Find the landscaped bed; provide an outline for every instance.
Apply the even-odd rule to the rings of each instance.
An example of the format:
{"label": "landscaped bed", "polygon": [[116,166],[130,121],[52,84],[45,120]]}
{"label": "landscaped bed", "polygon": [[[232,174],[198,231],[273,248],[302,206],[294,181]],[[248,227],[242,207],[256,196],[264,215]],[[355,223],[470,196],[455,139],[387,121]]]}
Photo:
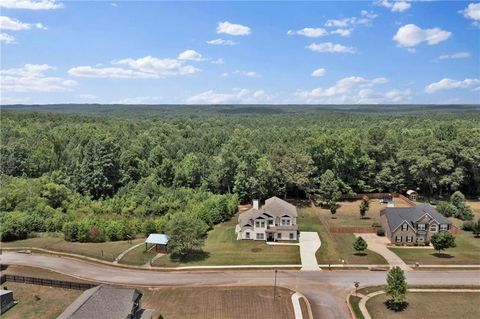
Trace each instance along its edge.
{"label": "landscaped bed", "polygon": [[406,319],[410,318],[414,319],[425,318],[448,319],[453,318],[478,318],[480,301],[480,293],[472,292],[465,293],[445,292],[408,292],[406,300],[409,306],[404,310],[400,312],[395,312],[386,308],[385,303],[387,296],[383,294],[374,297],[368,300],[366,304],[367,309],[373,319]]}
{"label": "landscaped bed", "polygon": [[9,242],[2,242],[2,248],[14,248],[25,247],[40,248],[59,252],[75,254],[91,257],[108,261],[113,261],[121,253],[136,244],[141,243],[144,239],[139,238],[132,240],[132,244],[127,241],[120,241],[96,243],[83,243],[66,241],[60,236],[56,237],[51,234],[40,234],[40,236],[38,237]]}
{"label": "landscaped bed", "polygon": [[142,306],[154,310],[153,318],[157,318],[159,314],[168,319],[181,319],[185,318],[194,319],[252,318],[273,319],[281,318],[284,319],[294,319],[294,314],[291,299],[292,292],[287,289],[277,287],[275,301],[273,297],[273,287],[249,287],[195,288],[187,287],[185,288],[174,288],[140,289],[144,294],[142,301]]}
{"label": "landscaped bed", "polygon": [[314,231],[318,232],[322,243],[320,248],[316,254],[317,260],[319,264],[339,264],[343,259],[346,264],[374,264],[379,265],[388,264],[382,256],[367,249],[363,254],[359,254],[354,250],[353,245],[355,238],[354,233],[330,233],[322,223],[322,209],[309,207],[301,209],[297,222],[301,231]]}

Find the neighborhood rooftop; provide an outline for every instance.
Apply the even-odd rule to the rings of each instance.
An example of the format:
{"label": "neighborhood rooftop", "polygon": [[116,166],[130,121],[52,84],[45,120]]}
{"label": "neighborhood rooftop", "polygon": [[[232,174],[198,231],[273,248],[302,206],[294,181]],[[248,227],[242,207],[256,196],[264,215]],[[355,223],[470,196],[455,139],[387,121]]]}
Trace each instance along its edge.
{"label": "neighborhood rooftop", "polygon": [[387,218],[390,229],[394,230],[401,225],[404,221],[413,222],[417,221],[422,218],[425,214],[429,214],[433,219],[442,224],[452,224],[449,220],[438,212],[428,204],[420,204],[415,206],[409,207],[388,207],[382,210],[381,214],[385,214]]}
{"label": "neighborhood rooftop", "polygon": [[265,204],[259,209],[252,208],[239,215],[239,225],[243,227],[243,226],[248,225],[252,226],[253,221],[264,214],[268,215],[272,217],[281,217],[286,215],[292,217],[297,217],[297,211],[295,206],[279,198],[274,196],[266,200]]}

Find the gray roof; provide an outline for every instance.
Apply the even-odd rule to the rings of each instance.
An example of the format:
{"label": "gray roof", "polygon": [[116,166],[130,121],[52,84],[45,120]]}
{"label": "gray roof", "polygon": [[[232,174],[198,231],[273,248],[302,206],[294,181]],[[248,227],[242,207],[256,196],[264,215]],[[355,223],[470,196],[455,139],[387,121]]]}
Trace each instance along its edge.
{"label": "gray roof", "polygon": [[260,217],[266,217],[266,215],[273,217],[277,217],[288,216],[293,218],[297,217],[297,211],[295,206],[277,197],[272,197],[267,199],[264,205],[258,210],[252,208],[240,214],[238,220],[238,224],[242,227],[249,225],[253,227],[253,221]]}
{"label": "gray roof", "polygon": [[89,319],[93,318],[112,319],[123,319],[128,317],[131,313],[135,302],[138,302],[142,295],[138,290],[130,288],[120,288],[111,286],[101,285],[84,291],[72,304],[71,303],[57,319]]}
{"label": "gray roof", "polygon": [[387,221],[389,226],[392,231],[394,230],[406,221],[412,224],[419,220],[426,214],[428,214],[435,220],[440,224],[451,224],[451,222],[445,217],[439,213],[432,207],[428,204],[420,204],[415,206],[409,207],[388,207],[382,210],[381,213],[382,215],[386,215]]}

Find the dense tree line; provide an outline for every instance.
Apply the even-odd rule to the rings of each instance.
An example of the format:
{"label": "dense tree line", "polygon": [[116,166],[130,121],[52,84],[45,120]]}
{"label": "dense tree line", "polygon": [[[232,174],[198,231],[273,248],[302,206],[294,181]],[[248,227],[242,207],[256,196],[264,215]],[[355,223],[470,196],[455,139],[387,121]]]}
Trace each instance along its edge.
{"label": "dense tree line", "polygon": [[104,116],[89,116],[2,112],[1,143],[0,147],[2,188],[0,202],[2,222],[2,239],[22,238],[32,231],[63,231],[70,240],[108,240],[123,239],[135,232],[162,231],[172,215],[177,213],[192,214],[202,219],[209,227],[231,217],[237,200],[248,201],[253,198],[266,198],[272,195],[302,197],[320,194],[321,179],[335,179],[338,189],[330,190],[334,193],[402,192],[410,188],[420,188],[420,192],[429,195],[449,195],[458,190],[469,196],[478,195],[480,191],[480,119],[479,114],[381,115],[329,115],[321,114],[234,116],[173,116],[160,119],[126,119]]}

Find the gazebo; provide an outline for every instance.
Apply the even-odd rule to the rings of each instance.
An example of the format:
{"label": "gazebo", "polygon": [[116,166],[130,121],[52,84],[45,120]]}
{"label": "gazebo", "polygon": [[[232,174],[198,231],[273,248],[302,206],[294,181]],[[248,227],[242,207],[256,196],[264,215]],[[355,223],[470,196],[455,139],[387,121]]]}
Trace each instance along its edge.
{"label": "gazebo", "polygon": [[147,250],[148,246],[148,244],[152,244],[155,245],[155,252],[165,253],[167,252],[168,236],[165,234],[150,234],[146,240],[145,241],[145,250]]}

